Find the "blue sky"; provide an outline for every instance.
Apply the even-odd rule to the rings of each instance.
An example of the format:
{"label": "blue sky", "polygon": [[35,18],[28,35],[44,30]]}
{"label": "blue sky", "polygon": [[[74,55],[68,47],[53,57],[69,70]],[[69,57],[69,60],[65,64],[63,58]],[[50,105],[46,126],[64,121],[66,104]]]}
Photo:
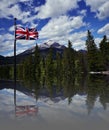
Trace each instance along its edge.
{"label": "blue sky", "polygon": [[108,39],[109,37],[109,1],[105,0],[8,0],[0,0],[0,55],[9,56],[13,55],[14,33],[14,19],[16,16],[17,20],[17,24],[26,27],[36,27],[39,33],[39,39],[35,41],[23,40],[17,40],[17,54],[22,52],[27,49],[33,47],[37,42],[37,44],[41,44],[50,40],[51,40],[61,43],[59,44],[67,45],[69,39],[73,44],[73,46],[76,50],[85,48],[85,42],[87,34],[87,30],[91,30],[93,37],[94,35],[95,42],[98,46],[101,39],[102,39],[103,35],[107,35]]}

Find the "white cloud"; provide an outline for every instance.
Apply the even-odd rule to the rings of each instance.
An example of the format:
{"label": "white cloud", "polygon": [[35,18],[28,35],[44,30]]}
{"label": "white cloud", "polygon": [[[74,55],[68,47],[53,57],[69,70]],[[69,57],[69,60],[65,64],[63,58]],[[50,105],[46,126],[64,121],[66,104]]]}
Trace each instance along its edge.
{"label": "white cloud", "polygon": [[[21,46],[16,48],[16,54],[19,54],[23,52],[29,48],[27,45],[23,46],[24,45]],[[10,53],[11,57],[13,54]]]}
{"label": "white cloud", "polygon": [[[34,21],[38,18],[42,19],[47,18],[51,18],[48,22],[39,32],[39,38],[41,42],[44,42],[44,40],[52,40],[57,41],[60,43],[62,43],[67,44],[67,43],[69,39],[74,43],[74,47],[76,48],[85,47],[84,45],[85,41],[82,39],[87,35],[86,33],[81,31],[77,33],[74,32],[77,31],[77,30],[86,25],[87,24],[83,21],[83,17],[87,16],[86,15],[86,11],[88,10],[82,10],[77,12],[80,16],[73,17],[67,16],[68,11],[79,8],[78,5],[78,1],[81,1],[79,0],[55,0],[46,0],[46,2],[45,4],[35,8],[34,6],[34,11],[33,10],[33,0],[13,0],[9,1],[5,0],[1,0],[0,3],[0,18],[5,18],[16,17],[20,20],[25,24],[29,23],[31,27],[32,26],[37,26]],[[108,12],[109,2],[106,0],[83,0],[87,3],[85,4],[88,5],[91,7],[91,11],[96,13],[96,15],[100,20],[109,16],[109,10]],[[14,44],[13,43],[13,39],[15,39],[10,36],[12,36],[10,33],[9,39],[4,39],[1,35],[0,38],[0,42],[2,43],[0,46],[0,47],[4,47],[4,50],[8,50],[9,47],[11,50],[10,43]],[[104,32],[109,35],[109,29],[107,25],[106,27],[99,29],[98,33],[104,33]],[[26,41],[22,41],[18,43],[24,47],[24,46],[32,45],[35,43],[30,43]],[[28,10],[23,10],[20,5],[19,2],[23,2],[23,5],[25,2],[25,8],[27,9],[28,7]],[[39,14],[35,15],[31,16],[32,12],[30,11],[36,12]],[[9,31],[14,31],[14,27],[10,27]],[[20,52],[25,49],[19,47],[18,50]],[[8,44],[8,48],[4,46]],[[5,38],[6,36],[8,34],[5,34]],[[6,44],[6,40],[8,41]],[[29,8],[30,6],[30,10]]]}
{"label": "white cloud", "polygon": [[[9,33],[2,35],[0,35],[0,54],[6,53],[7,54],[3,54],[7,56],[12,56],[14,53],[14,35]],[[30,47],[36,44],[34,43],[37,41],[29,40],[31,41],[27,40],[29,41],[25,40],[17,40],[16,43],[16,53],[18,54],[24,51]],[[11,29],[9,30],[12,30],[12,26]]]}
{"label": "white cloud", "polygon": [[94,11],[95,12],[103,3],[107,1],[108,0],[83,0],[87,3],[85,4],[91,6],[91,11]]}
{"label": "white cloud", "polygon": [[83,32],[85,31],[79,31],[81,32],[76,32],[70,35],[69,35],[68,39],[71,40],[72,44],[74,49],[78,50],[81,49],[85,49],[85,40],[87,33],[87,31]]}
{"label": "white cloud", "polygon": [[87,31],[79,31],[81,32],[76,32],[71,34],[69,38],[71,41],[72,39],[72,42],[76,41],[78,39],[84,39],[86,37],[87,33]]}
{"label": "white cloud", "polygon": [[36,8],[36,11],[38,11],[38,13],[37,17],[42,19],[50,17],[56,17],[60,15],[66,14],[67,12],[68,11],[72,9],[74,9],[78,8],[78,3],[76,3],[80,0],[72,0],[74,1],[70,0],[63,0],[65,1],[61,0],[54,0],[56,1],[52,0],[47,0],[45,4],[45,5],[40,6],[40,8]]}
{"label": "white cloud", "polygon": [[1,0],[0,3],[0,18],[6,18],[11,19],[9,18],[14,17],[18,18],[18,19],[23,21],[24,22],[28,22],[25,20],[29,20],[27,19],[30,15],[31,9],[30,10],[29,6],[27,6],[28,10],[27,12],[27,10],[23,10],[23,12],[20,6],[19,2],[27,2],[30,0],[13,0],[9,1],[5,0]]}
{"label": "white cloud", "polygon": [[[85,42],[86,44],[87,31],[79,31],[81,32],[76,32],[70,35],[69,35],[68,39],[71,40],[72,44],[74,49],[78,50],[83,49],[87,48],[86,47]],[[102,39],[103,38],[97,38],[99,37],[95,38],[95,43],[97,46],[98,48],[99,46],[99,44]]]}
{"label": "white cloud", "polygon": [[[22,21],[22,23],[30,23],[30,26],[36,26],[38,25],[34,23],[34,20],[36,20],[36,16],[32,16],[31,14],[32,10],[33,12],[35,11],[33,3],[33,0],[29,1],[31,0],[13,0],[9,1],[5,0],[1,0],[0,3],[0,18],[3,18],[12,19],[12,17],[14,18],[16,17],[17,19]],[[25,8],[22,9],[20,1],[21,2],[24,4],[25,4]]]}
{"label": "white cloud", "polygon": [[87,10],[80,10],[82,11],[78,11],[78,14],[85,16],[86,16],[86,14]]}
{"label": "white cloud", "polygon": [[13,35],[9,33],[6,33],[8,34],[0,35],[0,42],[1,44],[0,45],[5,43],[2,42],[6,41],[9,41],[14,40],[14,35]]}
{"label": "white cloud", "polygon": [[[7,0],[0,0],[0,5],[2,5],[2,6],[0,6],[0,8],[3,8],[3,7],[8,7],[19,2],[29,2],[30,0],[9,0],[8,2]],[[32,0],[31,1],[32,1]]]}
{"label": "white cloud", "polygon": [[101,42],[102,38],[95,38],[95,42],[98,48],[99,48],[99,43]]}
{"label": "white cloud", "polygon": [[[11,51],[13,50],[14,46],[13,48],[14,44],[11,42],[7,41],[3,44],[5,45],[1,44],[3,45],[0,45],[1,51],[0,49],[0,53]],[[13,53],[14,52],[12,52],[12,53]]]}
{"label": "white cloud", "polygon": [[109,23],[107,24],[98,30],[99,35],[100,34],[104,34],[108,36],[109,38]]}
{"label": "white cloud", "polygon": [[99,7],[98,11],[97,16],[99,19],[104,19],[108,17],[109,17],[109,1],[105,3],[100,7]]}
{"label": "white cloud", "polygon": [[98,17],[100,19],[104,19],[108,17],[109,17],[109,8],[108,10],[109,5],[109,1],[105,0],[83,0],[87,3],[85,4],[91,7],[91,11],[96,13],[96,17]]}
{"label": "white cloud", "polygon": [[68,34],[76,29],[78,29],[86,24],[83,22],[83,17],[81,16],[72,17],[64,16],[59,16],[61,17],[51,19],[48,23],[49,24],[47,24],[43,27],[39,33],[40,37],[43,38],[50,38],[50,39],[52,38],[64,36],[64,37],[68,35]]}
{"label": "white cloud", "polygon": [[[5,51],[3,49],[4,56],[13,56],[14,54],[14,44],[11,44],[12,45],[9,49],[8,45],[7,47],[4,47]],[[16,55],[21,53],[28,49],[28,46],[27,45],[20,47],[19,48],[17,44],[16,51]],[[10,45],[10,43],[8,43],[9,47]],[[7,53],[4,53],[5,52]]]}
{"label": "white cloud", "polygon": [[6,33],[8,34],[0,35],[0,53],[5,52],[12,51],[13,50],[14,42],[14,36],[12,34]]}
{"label": "white cloud", "polygon": [[83,21],[83,17],[81,16],[71,17],[65,16],[61,16],[57,18],[53,18],[47,23],[49,24],[47,24],[43,27],[39,33],[39,36],[41,39],[45,39],[50,40],[50,39],[58,42],[62,44],[66,45],[68,44],[68,40],[71,40],[74,44],[74,48],[80,48],[81,44],[83,49],[84,44],[82,43],[85,43],[83,39],[85,36],[86,38],[86,32],[80,32],[76,33],[73,31],[75,31],[86,25]]}

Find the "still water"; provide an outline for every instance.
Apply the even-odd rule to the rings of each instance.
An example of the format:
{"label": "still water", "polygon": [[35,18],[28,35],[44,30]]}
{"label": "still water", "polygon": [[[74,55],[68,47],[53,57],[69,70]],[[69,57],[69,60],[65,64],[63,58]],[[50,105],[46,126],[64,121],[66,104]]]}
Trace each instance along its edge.
{"label": "still water", "polygon": [[109,76],[105,75],[92,75],[88,76],[83,76],[81,77],[79,76],[71,79],[71,77],[68,81],[60,82],[47,81],[43,80],[39,85],[38,81],[34,82],[29,82],[25,83],[17,82],[17,86],[15,90],[13,81],[0,81],[0,130],[20,130],[18,129],[26,130],[30,130],[30,129],[34,130],[38,129],[39,130],[55,130],[53,129],[62,130],[98,130],[109,130]]}

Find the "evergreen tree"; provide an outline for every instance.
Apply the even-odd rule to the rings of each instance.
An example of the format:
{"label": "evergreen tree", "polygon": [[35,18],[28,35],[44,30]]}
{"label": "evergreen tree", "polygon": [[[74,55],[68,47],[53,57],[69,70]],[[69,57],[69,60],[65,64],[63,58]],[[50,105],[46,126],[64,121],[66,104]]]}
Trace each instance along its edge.
{"label": "evergreen tree", "polygon": [[46,57],[46,61],[45,65],[46,63],[45,67],[46,71],[46,76],[49,76],[47,77],[52,76],[54,75],[54,61],[53,57],[54,59],[53,54],[53,48],[50,48],[50,49],[47,56]]}
{"label": "evergreen tree", "polygon": [[23,64],[23,78],[26,79],[34,79],[34,71],[33,60],[33,56],[31,54],[30,56],[26,58]]}
{"label": "evergreen tree", "polygon": [[67,58],[67,48],[65,48],[63,53],[62,66],[63,72],[63,76],[66,76],[67,74],[67,69],[68,65]]}
{"label": "evergreen tree", "polygon": [[72,45],[71,41],[68,41],[68,49],[67,47],[64,51],[63,58],[63,71],[65,76],[69,76],[75,73],[75,53],[73,47],[72,49]]}
{"label": "evergreen tree", "polygon": [[34,72],[35,76],[40,76],[41,72],[41,69],[40,64],[41,60],[40,51],[38,45],[36,44],[34,56]]}
{"label": "evergreen tree", "polygon": [[99,60],[100,60],[98,50],[96,45],[94,41],[94,39],[90,31],[88,29],[87,35],[86,46],[87,50],[87,54],[88,66],[88,70],[91,71],[99,71],[99,67],[100,69],[99,65],[100,67]]}
{"label": "evergreen tree", "polygon": [[61,77],[62,75],[62,59],[61,54],[57,52],[56,57],[56,73],[57,77]]}
{"label": "evergreen tree", "polygon": [[104,66],[104,70],[109,70],[109,41],[108,43],[107,38],[105,34],[101,42],[100,43],[100,48],[101,56]]}
{"label": "evergreen tree", "polygon": [[69,67],[69,71],[71,71],[71,74],[74,74],[75,70],[75,52],[73,48],[72,49],[72,44],[70,40],[68,42],[68,57]]}
{"label": "evergreen tree", "polygon": [[63,68],[62,63],[62,55],[61,54],[57,52],[56,57],[56,68],[55,72],[56,80],[56,84],[58,87],[56,88],[59,88],[63,85],[61,85],[63,77],[63,71],[61,70],[63,70],[62,66]]}
{"label": "evergreen tree", "polygon": [[11,67],[8,65],[3,65],[5,66],[0,66],[0,78],[3,79],[11,79],[12,77],[11,76],[11,72],[10,74],[11,70]]}
{"label": "evergreen tree", "polygon": [[18,72],[17,78],[19,79],[23,79],[23,64],[19,64],[18,66],[17,64],[17,74]]}
{"label": "evergreen tree", "polygon": [[88,70],[87,69],[87,65],[86,52],[84,51],[78,51],[76,54],[75,60],[76,58],[75,63],[75,69],[78,74],[85,73],[86,74]]}

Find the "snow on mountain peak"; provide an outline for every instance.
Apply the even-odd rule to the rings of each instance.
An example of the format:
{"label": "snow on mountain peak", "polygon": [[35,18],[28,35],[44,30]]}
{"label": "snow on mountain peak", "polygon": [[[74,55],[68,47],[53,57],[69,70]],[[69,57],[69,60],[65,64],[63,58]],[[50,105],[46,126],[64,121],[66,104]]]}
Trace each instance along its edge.
{"label": "snow on mountain peak", "polygon": [[[65,46],[58,43],[52,40],[48,40],[50,41],[40,44],[38,44],[38,46],[40,50],[44,50],[50,48],[51,47],[57,49],[64,49],[65,47]],[[33,53],[35,51],[35,47],[36,46],[32,47],[20,54],[21,55]]]}
{"label": "snow on mountain peak", "polygon": [[46,43],[50,46],[55,43],[53,40],[50,40]]}
{"label": "snow on mountain peak", "polygon": [[59,48],[57,49],[61,48],[65,48],[65,46],[61,45],[58,43],[52,40],[48,40],[50,41],[40,44],[39,47],[40,49],[51,48],[49,47],[55,48]]}

